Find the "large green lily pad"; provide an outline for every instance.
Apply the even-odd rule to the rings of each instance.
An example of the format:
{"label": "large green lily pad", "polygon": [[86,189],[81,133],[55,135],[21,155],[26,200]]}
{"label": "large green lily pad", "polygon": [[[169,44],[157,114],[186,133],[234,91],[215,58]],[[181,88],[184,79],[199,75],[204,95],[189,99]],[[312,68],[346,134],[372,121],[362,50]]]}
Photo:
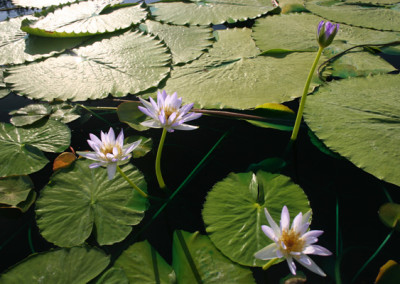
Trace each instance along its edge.
{"label": "large green lily pad", "polygon": [[349,3],[338,0],[308,0],[306,3],[306,8],[315,14],[332,21],[356,26],[389,31],[400,31],[400,10],[395,6],[391,7],[367,5],[355,5],[355,3]]}
{"label": "large green lily pad", "polygon": [[400,87],[400,75],[378,75],[373,77],[357,78],[330,83],[320,88],[316,94],[309,97],[305,108],[304,117],[309,127],[325,145],[350,161],[360,168],[378,178],[400,186],[400,176],[398,172],[400,165],[400,160],[395,157],[400,157],[400,125],[400,101],[398,97],[398,91]]}
{"label": "large green lily pad", "polygon": [[[56,6],[63,4],[74,2],[76,2],[76,0],[12,0],[12,3],[17,6],[31,8],[38,8],[40,9],[44,7],[53,6],[53,5]],[[79,0],[81,1],[83,0]]]}
{"label": "large green lily pad", "polygon": [[[51,178],[51,182],[42,190],[36,206],[37,223],[43,237],[50,242],[62,247],[69,247],[81,244],[88,238],[93,231],[97,241],[101,245],[109,245],[123,240],[132,230],[132,225],[136,225],[141,221],[148,206],[147,199],[138,194],[126,181],[121,175],[117,174],[112,180],[108,180],[107,170],[103,168],[89,169],[89,165],[94,161],[87,160],[77,160],[73,166],[59,171]],[[146,191],[146,184],[142,175],[136,168],[129,164],[121,168],[126,175],[143,190]]]}
{"label": "large green lily pad", "polygon": [[[266,262],[255,258],[254,254],[258,251],[273,242],[261,231],[261,225],[269,225],[265,217],[264,208],[267,208],[274,220],[279,223],[281,211],[285,204],[288,208],[292,218],[300,212],[304,214],[310,210],[309,202],[303,190],[286,176],[260,171],[258,171],[256,175],[251,172],[237,174],[233,172],[226,178],[215,185],[209,193],[206,199],[202,213],[208,235],[215,245],[221,252],[232,260],[243,265],[250,266],[262,266]],[[220,212],[224,212],[223,216]]]}
{"label": "large green lily pad", "polygon": [[143,284],[152,283],[168,284],[176,283],[175,273],[172,268],[159,254],[147,241],[145,241],[136,243],[123,252],[120,257],[116,261],[114,267],[117,268],[122,268],[131,283]]}
{"label": "large green lily pad", "polygon": [[[199,59],[191,63],[174,69],[164,88],[168,93],[177,92],[186,102],[193,102],[201,108],[227,108],[244,109],[267,103],[280,103],[292,100],[300,96],[311,65],[315,57],[314,53],[306,53],[290,54],[283,58],[268,56],[258,56],[259,52],[251,38],[251,29],[232,29],[218,32],[217,36],[218,40],[210,51]],[[317,85],[313,82],[309,90]]]}
{"label": "large green lily pad", "polygon": [[154,21],[148,20],[139,28],[145,31],[157,36],[164,41],[171,51],[173,63],[178,64],[186,63],[195,59],[202,55],[204,51],[211,47],[212,43],[211,39],[213,38],[212,33],[212,29],[208,27],[188,26],[180,26],[164,24]]}
{"label": "large green lily pad", "polygon": [[115,268],[109,268],[96,282],[96,284],[129,284],[129,281],[123,269]]}
{"label": "large green lily pad", "polygon": [[235,284],[244,283],[248,284],[255,283],[251,270],[232,262],[219,251],[213,244],[207,236],[199,234],[199,232],[191,233],[183,231],[175,231],[173,239],[173,267],[176,273],[178,283],[202,283],[206,284],[215,283],[230,283]]}
{"label": "large green lily pad", "polygon": [[65,100],[82,100],[103,98],[111,94],[118,97],[139,92],[158,85],[160,81],[168,75],[170,69],[168,65],[170,61],[170,55],[164,45],[152,36],[143,34],[139,32],[130,31],[118,36],[98,40],[94,39],[85,46],[67,52],[57,57],[49,58],[45,60],[7,69],[9,73],[4,82],[11,85],[13,90],[33,98],[51,101],[56,99]]}
{"label": "large green lily pad", "polygon": [[69,284],[74,283],[87,283],[101,273],[107,266],[109,262],[109,258],[100,249],[85,247],[74,247],[69,249],[60,249],[32,255],[27,258],[0,276],[0,282],[5,284],[26,283],[34,284],[47,283]]}
{"label": "large green lily pad", "polygon": [[0,177],[15,175],[23,175],[32,173],[40,170],[48,163],[48,159],[43,155],[42,151],[49,152],[63,152],[70,144],[70,130],[66,125],[60,122],[52,120],[48,120],[25,127],[17,128],[10,124],[0,123],[0,159],[1,163],[0,172]]}
{"label": "large green lily pad", "polygon": [[[113,32],[117,30],[124,29],[140,22],[147,16],[147,12],[139,5],[119,6],[120,0],[93,0],[91,1],[84,1],[64,6],[53,11],[53,9],[44,11],[43,16],[38,19],[27,19],[22,22],[21,29],[27,33],[45,37],[78,37]],[[110,9],[106,12],[104,11]]]}
{"label": "large green lily pad", "polygon": [[151,13],[158,21],[180,25],[198,25],[221,24],[225,22],[231,23],[255,18],[265,14],[274,9],[274,7],[270,0],[226,0],[222,1],[218,0],[192,0],[188,2],[156,3],[150,5]]}

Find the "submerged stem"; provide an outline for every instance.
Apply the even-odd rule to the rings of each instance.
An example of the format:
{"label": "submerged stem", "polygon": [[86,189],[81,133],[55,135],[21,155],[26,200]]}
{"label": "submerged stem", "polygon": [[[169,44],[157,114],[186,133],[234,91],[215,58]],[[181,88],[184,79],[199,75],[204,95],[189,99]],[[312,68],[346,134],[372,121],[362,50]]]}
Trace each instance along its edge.
{"label": "submerged stem", "polygon": [[161,169],[161,165],[160,167],[163,147],[165,139],[167,132],[166,128],[163,128],[162,136],[161,137],[158,148],[156,159],[155,169],[156,173],[157,180],[161,189],[164,189],[166,186],[162,176]]}
{"label": "submerged stem", "polygon": [[130,179],[129,178],[120,168],[118,165],[117,168],[118,171],[121,175],[135,190],[141,195],[146,198],[150,197],[143,191]]}
{"label": "submerged stem", "polygon": [[323,50],[322,46],[321,48],[320,46],[310,71],[305,85],[304,88],[296,118],[295,124],[293,129],[292,134],[290,139],[291,143],[297,139],[297,137],[301,122],[304,108],[308,91],[311,81],[312,77],[314,73],[319,60]]}

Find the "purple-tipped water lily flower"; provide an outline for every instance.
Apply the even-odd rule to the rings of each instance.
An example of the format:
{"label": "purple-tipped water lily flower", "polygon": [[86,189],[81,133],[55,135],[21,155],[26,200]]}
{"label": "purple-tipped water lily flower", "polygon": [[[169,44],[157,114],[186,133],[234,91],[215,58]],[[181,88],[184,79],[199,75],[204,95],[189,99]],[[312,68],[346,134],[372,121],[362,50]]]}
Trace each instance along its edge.
{"label": "purple-tipped water lily flower", "polygon": [[151,97],[149,102],[140,98],[139,98],[142,103],[145,107],[139,106],[139,109],[145,114],[152,118],[151,120],[148,120],[141,123],[143,125],[152,128],[165,128],[168,132],[172,132],[176,129],[177,130],[193,130],[198,128],[197,126],[189,125],[184,123],[198,118],[202,115],[200,113],[188,112],[193,108],[193,103],[185,105],[181,107],[182,102],[182,98],[178,98],[176,92],[171,95],[167,95],[166,91],[164,89],[162,92],[158,91],[157,96],[157,104]]}
{"label": "purple-tipped water lily flower", "polygon": [[89,168],[96,168],[102,166],[107,168],[108,175],[108,179],[111,180],[115,176],[117,165],[123,161],[127,160],[131,157],[131,153],[141,142],[141,140],[132,143],[124,146],[124,135],[122,129],[117,138],[116,139],[114,131],[111,127],[108,133],[103,133],[101,130],[101,140],[96,136],[92,134],[89,134],[90,138],[87,142],[94,152],[76,152],[81,156],[91,160],[98,161],[89,165]]}
{"label": "purple-tipped water lily flower", "polygon": [[324,232],[320,230],[313,230],[307,231],[310,224],[308,221],[310,216],[310,211],[303,216],[301,212],[295,217],[290,228],[290,218],[288,208],[284,206],[281,213],[280,227],[277,225],[270,215],[267,209],[265,209],[265,214],[270,226],[263,225],[261,227],[266,236],[274,242],[254,254],[257,259],[268,260],[278,258],[285,258],[292,274],[296,275],[296,266],[293,260],[295,260],[311,271],[322,276],[327,276],[307,255],[310,254],[325,256],[331,255],[331,252],[325,248],[314,244],[318,241],[318,237]]}
{"label": "purple-tipped water lily flower", "polygon": [[323,21],[321,21],[318,26],[317,35],[317,40],[320,46],[320,47],[324,48],[330,45],[331,44],[339,29],[339,24],[334,24],[328,21],[327,22]]}

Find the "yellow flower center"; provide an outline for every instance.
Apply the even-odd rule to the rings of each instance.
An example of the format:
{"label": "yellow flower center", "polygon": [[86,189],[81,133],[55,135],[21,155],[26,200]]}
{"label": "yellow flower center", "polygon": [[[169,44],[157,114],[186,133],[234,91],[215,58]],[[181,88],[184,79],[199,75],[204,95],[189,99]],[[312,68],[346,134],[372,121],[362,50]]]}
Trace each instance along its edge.
{"label": "yellow flower center", "polygon": [[106,157],[108,153],[111,154],[113,154],[113,148],[116,147],[118,151],[118,156],[122,154],[122,150],[120,146],[118,144],[114,145],[109,144],[105,145],[103,144],[100,150]]}
{"label": "yellow flower center", "polygon": [[283,243],[286,247],[286,249],[281,248],[281,252],[282,251],[286,253],[295,252],[299,252],[303,251],[305,243],[305,240],[301,238],[299,233],[291,229],[291,230],[288,231],[284,230],[279,241]]}

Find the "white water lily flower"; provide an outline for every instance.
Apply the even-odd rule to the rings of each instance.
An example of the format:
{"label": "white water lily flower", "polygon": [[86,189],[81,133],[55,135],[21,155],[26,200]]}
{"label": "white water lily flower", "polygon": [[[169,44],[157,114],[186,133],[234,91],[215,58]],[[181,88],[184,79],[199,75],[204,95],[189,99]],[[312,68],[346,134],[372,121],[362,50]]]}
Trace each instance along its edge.
{"label": "white water lily flower", "polygon": [[94,152],[76,152],[81,156],[91,160],[98,161],[97,163],[90,164],[88,168],[96,168],[102,166],[107,166],[108,178],[110,181],[115,175],[117,166],[119,162],[127,160],[131,157],[131,152],[141,143],[141,139],[135,142],[124,146],[124,136],[123,129],[115,140],[115,135],[114,131],[111,127],[109,131],[105,133],[101,132],[101,140],[96,136],[92,134],[89,134],[90,138],[87,142]]}
{"label": "white water lily flower", "polygon": [[311,230],[307,232],[310,224],[308,221],[311,213],[309,212],[303,216],[301,212],[294,218],[291,228],[290,225],[290,219],[289,212],[286,206],[284,206],[281,213],[280,228],[274,221],[267,210],[265,208],[265,214],[270,226],[263,225],[261,227],[266,236],[274,242],[254,254],[257,259],[268,260],[278,258],[285,258],[292,274],[296,275],[296,266],[293,260],[295,260],[311,271],[322,276],[327,276],[307,255],[310,254],[325,256],[333,254],[325,248],[314,244],[318,241],[318,237],[324,232],[320,230]]}
{"label": "white water lily flower", "polygon": [[181,107],[182,102],[182,98],[178,98],[176,92],[171,95],[167,95],[166,91],[164,89],[162,92],[158,91],[157,96],[157,104],[151,97],[149,102],[140,98],[139,98],[142,103],[145,107],[139,106],[138,108],[145,114],[151,117],[153,119],[146,121],[142,122],[141,124],[147,127],[154,128],[165,128],[168,132],[172,132],[176,129],[177,130],[193,130],[199,127],[186,124],[184,123],[198,118],[202,115],[200,113],[188,112],[193,108],[193,103],[185,105]]}

